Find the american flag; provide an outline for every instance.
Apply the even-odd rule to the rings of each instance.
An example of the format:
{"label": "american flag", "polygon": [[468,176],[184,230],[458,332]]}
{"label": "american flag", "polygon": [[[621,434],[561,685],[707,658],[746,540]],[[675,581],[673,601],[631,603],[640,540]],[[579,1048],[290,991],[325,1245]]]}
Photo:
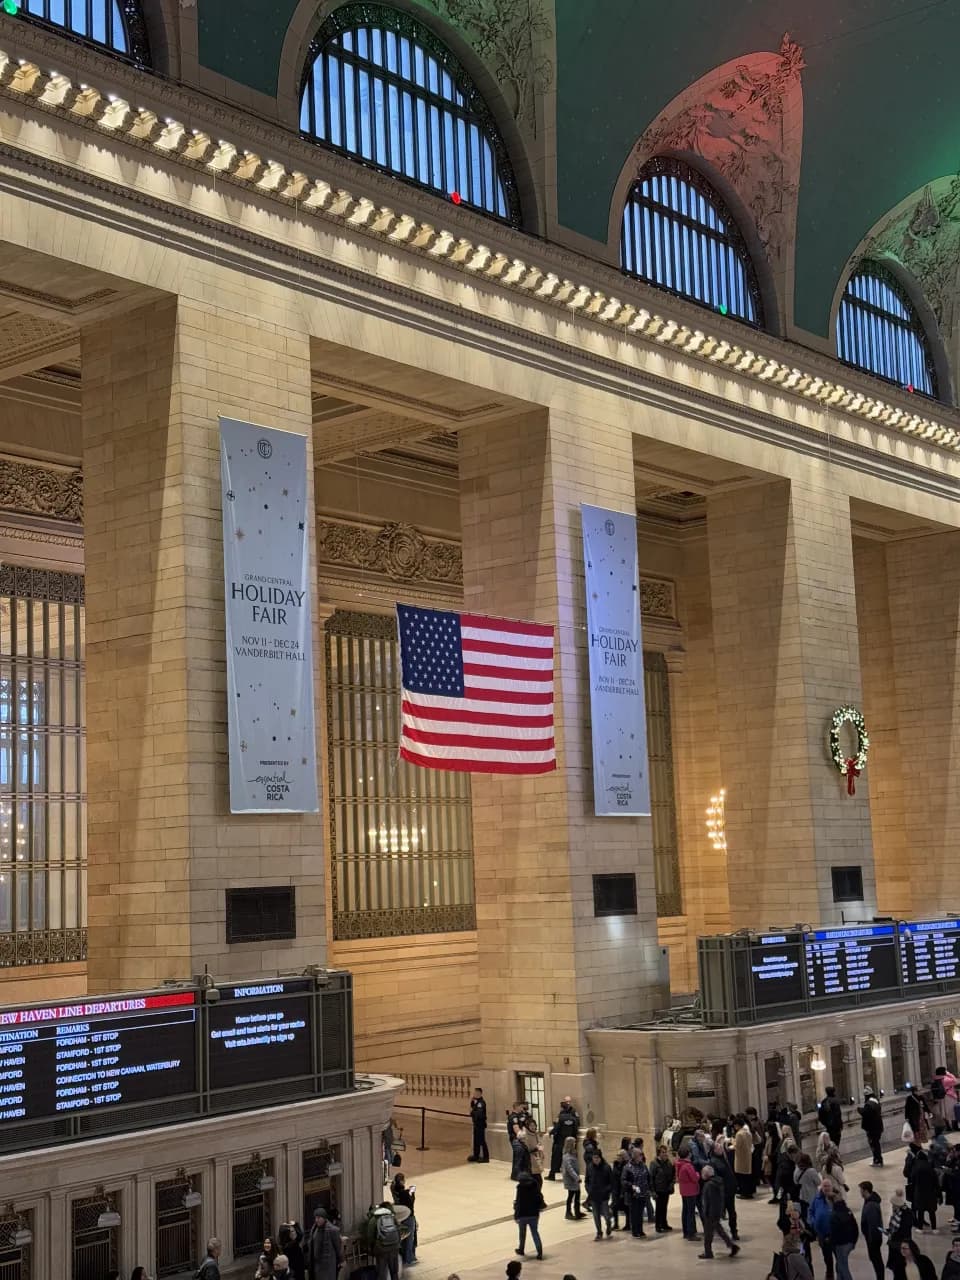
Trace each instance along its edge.
{"label": "american flag", "polygon": [[556,769],[553,704],[553,630],[551,626],[398,604],[402,695],[400,756],[411,763],[436,769],[484,773],[539,774]]}

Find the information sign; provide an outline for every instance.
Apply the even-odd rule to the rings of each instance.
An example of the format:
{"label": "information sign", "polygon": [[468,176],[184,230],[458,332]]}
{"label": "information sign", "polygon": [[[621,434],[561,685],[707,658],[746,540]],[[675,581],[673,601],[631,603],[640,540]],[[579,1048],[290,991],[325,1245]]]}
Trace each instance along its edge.
{"label": "information sign", "polygon": [[208,1006],[209,1068],[210,1087],[213,1091],[255,1083],[310,1075],[313,1069],[311,998],[312,984],[309,979],[286,979],[257,983],[222,987],[220,1002]]}
{"label": "information sign", "polygon": [[37,1120],[97,1110],[106,1107],[165,1099],[196,1091],[196,992],[182,992],[80,1001],[70,1004],[3,1010],[0,1014],[0,1122]]}
{"label": "information sign", "polygon": [[900,949],[901,976],[905,987],[933,983],[956,983],[960,976],[960,919],[947,919],[934,921],[900,922],[898,926]]}
{"label": "information sign", "polygon": [[892,923],[817,930],[805,934],[804,948],[808,995],[812,1002],[833,1000],[851,996],[860,999],[897,992],[899,988],[895,929]]}

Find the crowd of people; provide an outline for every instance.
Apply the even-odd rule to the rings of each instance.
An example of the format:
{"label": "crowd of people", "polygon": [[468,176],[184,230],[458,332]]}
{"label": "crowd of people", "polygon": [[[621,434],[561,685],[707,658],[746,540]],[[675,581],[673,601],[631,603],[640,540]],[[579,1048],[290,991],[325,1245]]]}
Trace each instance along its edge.
{"label": "crowd of people", "polygon": [[[761,1185],[768,1193],[782,1240],[770,1275],[773,1280],[814,1280],[814,1251],[822,1261],[824,1280],[851,1280],[849,1257],[861,1242],[879,1280],[889,1271],[894,1280],[934,1280],[938,1268],[921,1250],[913,1234],[936,1230],[939,1206],[950,1205],[949,1229],[960,1232],[960,1145],[950,1146],[946,1132],[960,1126],[960,1081],[941,1066],[926,1089],[908,1086],[900,1138],[906,1145],[902,1188],[895,1191],[885,1207],[871,1180],[862,1180],[851,1193],[840,1152],[845,1112],[834,1088],[828,1086],[817,1108],[819,1133],[813,1153],[802,1150],[800,1112],[793,1103],[770,1106],[766,1120],[754,1109],[684,1129],[678,1124],[655,1135],[655,1151],[649,1159],[642,1137],[624,1137],[608,1159],[595,1128],[587,1128],[581,1140],[580,1119],[571,1099],[565,1097],[552,1127],[542,1135],[527,1103],[519,1100],[505,1117],[511,1144],[511,1178],[515,1184],[513,1214],[518,1230],[516,1256],[525,1258],[529,1239],[538,1260],[545,1256],[539,1221],[544,1210],[543,1181],[562,1181],[567,1220],[592,1219],[596,1243],[621,1230],[636,1238],[675,1230],[669,1219],[674,1195],[680,1195],[680,1230],[685,1240],[700,1243],[699,1258],[712,1259],[718,1242],[734,1257],[739,1251],[737,1201],[755,1198]],[[875,1167],[883,1167],[884,1114],[877,1092],[867,1088],[858,1118]],[[486,1105],[478,1089],[470,1106],[474,1129],[473,1160],[486,1161]],[[940,1268],[941,1280],[960,1280],[960,1233]]]}

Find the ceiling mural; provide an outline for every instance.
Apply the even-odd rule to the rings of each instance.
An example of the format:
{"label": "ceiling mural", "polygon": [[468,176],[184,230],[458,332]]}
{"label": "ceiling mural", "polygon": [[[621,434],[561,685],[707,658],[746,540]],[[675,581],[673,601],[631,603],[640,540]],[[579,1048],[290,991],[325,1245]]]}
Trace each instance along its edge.
{"label": "ceiling mural", "polygon": [[677,96],[646,130],[635,147],[637,171],[652,156],[672,151],[694,153],[725,178],[753,217],[759,237],[774,271],[782,266],[793,240],[799,179],[802,135],[802,94],[800,76],[805,63],[800,45],[784,34],[777,53],[753,53],[732,60],[712,70]]}
{"label": "ceiling mural", "polygon": [[960,303],[960,173],[930,182],[883,219],[866,239],[859,256],[878,258],[893,257],[912,275],[935,316],[948,349],[953,349],[958,330]]}

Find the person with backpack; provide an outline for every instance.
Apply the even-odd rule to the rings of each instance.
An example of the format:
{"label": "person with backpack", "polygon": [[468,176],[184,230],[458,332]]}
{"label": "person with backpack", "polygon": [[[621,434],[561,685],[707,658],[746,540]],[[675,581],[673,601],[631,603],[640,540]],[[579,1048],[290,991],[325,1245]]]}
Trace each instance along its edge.
{"label": "person with backpack", "polygon": [[[314,1208],[314,1223],[303,1250],[304,1255],[305,1273],[307,1280],[337,1280],[337,1274],[344,1258],[341,1235],[339,1229],[329,1222],[327,1211],[323,1206],[319,1205]],[[394,1270],[393,1280],[397,1280],[397,1274]]]}
{"label": "person with backpack", "polygon": [[394,1206],[402,1206],[409,1210],[409,1215],[403,1223],[401,1230],[401,1256],[405,1267],[417,1263],[416,1249],[418,1241],[418,1225],[415,1209],[415,1186],[407,1187],[403,1172],[397,1172],[391,1184],[391,1194]]}
{"label": "person with backpack", "polygon": [[[377,1280],[398,1280],[399,1274],[399,1258],[401,1243],[401,1234],[399,1224],[391,1206],[385,1201],[369,1212],[364,1228],[364,1234],[367,1250],[374,1255],[377,1265]],[[343,1259],[342,1245],[337,1231],[337,1242],[340,1246],[337,1264],[334,1272],[315,1277],[308,1268],[308,1280],[336,1280],[336,1276]],[[309,1242],[312,1247],[315,1227]]]}
{"label": "person with backpack", "polygon": [[884,1262],[882,1253],[883,1233],[882,1202],[871,1181],[867,1180],[858,1184],[863,1201],[860,1227],[870,1261],[874,1269],[876,1280],[884,1280]]}
{"label": "person with backpack", "polygon": [[782,1267],[778,1268],[775,1254],[775,1268],[772,1273],[776,1275],[778,1280],[814,1280],[813,1273],[809,1263],[803,1253],[801,1238],[792,1231],[784,1236],[783,1248],[781,1253]]}
{"label": "person with backpack", "polygon": [[543,1260],[543,1248],[538,1228],[540,1212],[546,1207],[540,1186],[530,1173],[521,1173],[518,1179],[514,1203],[514,1218],[518,1225],[519,1233],[518,1247],[515,1252],[519,1257],[524,1255],[528,1227],[537,1252],[537,1258]]}
{"label": "person with backpack", "polygon": [[849,1257],[859,1238],[859,1230],[855,1217],[843,1197],[838,1194],[834,1199],[830,1227],[830,1240],[835,1258],[838,1280],[852,1280],[849,1264]]}
{"label": "person with backpack", "polygon": [[222,1250],[221,1241],[216,1237],[212,1237],[207,1241],[206,1255],[195,1276],[195,1280],[220,1280],[219,1258]]}

